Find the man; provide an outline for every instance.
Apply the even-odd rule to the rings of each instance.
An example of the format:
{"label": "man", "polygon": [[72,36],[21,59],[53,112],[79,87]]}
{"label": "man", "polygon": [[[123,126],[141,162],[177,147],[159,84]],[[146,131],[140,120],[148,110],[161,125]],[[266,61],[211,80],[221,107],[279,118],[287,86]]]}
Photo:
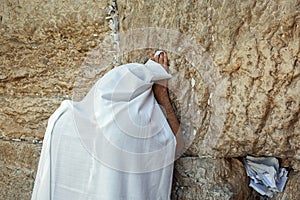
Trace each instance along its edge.
{"label": "man", "polygon": [[151,54],[151,58],[144,64],[130,63],[115,68],[103,76],[93,87],[81,102],[64,101],[61,105],[49,119],[32,196],[32,200],[63,200],[68,199],[79,200],[166,200],[170,199],[175,151],[179,154],[183,148],[178,120],[171,105],[167,88],[167,80],[172,76],[167,73],[168,67],[168,58],[162,51],[155,54]]}

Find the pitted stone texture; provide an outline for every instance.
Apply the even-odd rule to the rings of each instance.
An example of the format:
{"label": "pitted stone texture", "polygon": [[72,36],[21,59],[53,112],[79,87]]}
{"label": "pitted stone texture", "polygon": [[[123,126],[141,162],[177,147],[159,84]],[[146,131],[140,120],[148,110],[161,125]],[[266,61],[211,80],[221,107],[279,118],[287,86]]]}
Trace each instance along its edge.
{"label": "pitted stone texture", "polygon": [[[196,77],[195,82],[200,85],[195,91],[195,95],[200,97],[198,106],[200,113],[206,113],[204,118],[198,118],[198,122],[194,124],[192,131],[197,133],[195,139],[189,150],[189,155],[211,155],[215,157],[238,157],[250,154],[258,156],[274,156],[284,159],[295,159],[291,166],[299,171],[300,145],[299,141],[300,133],[300,69],[299,56],[300,12],[298,0],[286,1],[275,1],[269,2],[245,1],[238,3],[232,0],[228,1],[194,1],[190,0],[176,1],[118,1],[121,32],[125,33],[140,28],[147,29],[151,27],[173,29],[190,38],[192,45],[195,40],[196,45],[200,45],[210,56],[215,67],[222,76],[221,82],[211,82],[216,84],[214,92],[210,91],[208,85],[201,83],[205,76],[201,65],[195,65],[196,70],[200,72],[201,78]],[[160,38],[157,41],[156,48],[163,46],[163,42],[176,45],[171,35],[167,36],[161,34],[165,41]],[[181,56],[176,62],[185,64],[185,53],[190,51],[184,46],[185,50],[171,53]],[[182,68],[178,71],[190,81],[195,77],[186,76],[186,69]],[[182,85],[178,88],[183,92],[190,89],[191,85]],[[220,92],[225,92],[225,100]],[[193,137],[191,133],[188,137]],[[212,104],[208,105],[209,100]]]}
{"label": "pitted stone texture", "polygon": [[70,99],[81,100],[94,83],[107,71],[112,68],[114,53],[113,39],[110,32],[107,16],[107,2],[103,1],[92,2],[79,0],[71,1],[48,1],[42,2],[34,0],[30,1],[16,1],[4,0],[0,9],[0,56],[0,86],[1,102],[0,137],[7,139],[21,138],[27,140],[43,138],[47,120],[63,99]]}
{"label": "pitted stone texture", "polygon": [[42,140],[47,126],[47,122],[49,117],[58,107],[63,99],[63,98],[46,98],[22,96],[19,97],[0,97],[0,104],[1,110],[0,114],[1,118],[0,125],[0,129],[1,133],[0,138],[5,139],[22,139],[31,140],[35,139]]}
{"label": "pitted stone texture", "polygon": [[[300,169],[300,154],[299,139],[300,135],[299,108],[300,75],[299,62],[299,4],[298,0],[282,1],[243,1],[238,3],[232,0],[202,1],[185,0],[149,1],[128,1],[118,1],[120,27],[123,32],[142,27],[157,27],[175,30],[208,53],[212,60],[212,67],[223,76],[220,84],[218,77],[211,82],[216,86],[213,94],[203,74],[203,66],[209,66],[211,62],[192,65],[188,58],[194,57],[199,58],[199,54],[191,54],[194,50],[182,45],[180,36],[165,35],[151,48],[157,48],[166,45],[179,47],[169,53],[171,60],[170,72],[177,73],[178,83],[173,78],[174,91],[171,95],[179,117],[188,128],[183,127],[189,139],[195,137],[187,153],[194,156],[211,154],[218,157],[229,156],[243,156],[247,154],[276,156],[284,158],[285,166],[290,166],[297,170]],[[81,99],[93,83],[112,67],[115,51],[108,24],[105,18],[108,1],[95,2],[79,0],[70,1],[5,0],[0,8],[0,54],[1,134],[1,138],[22,138],[29,141],[34,138],[41,139],[46,128],[46,120],[64,98]],[[183,158],[187,160],[177,162],[176,168],[189,169],[185,174],[181,171],[175,173],[176,183],[181,183],[174,187],[173,196],[179,199],[202,199],[201,191],[210,199],[224,199],[233,197],[233,190],[242,189],[235,194],[251,197],[246,188],[247,181],[241,168],[235,159],[221,159],[202,161],[207,164],[199,163],[198,158]],[[36,147],[28,144],[4,142],[1,148],[1,199],[29,199],[35,171],[30,166],[37,166],[37,154],[33,153]],[[299,172],[291,174],[285,192],[273,198],[293,199],[292,195],[298,198]],[[207,174],[217,176],[222,169],[230,175],[229,179],[238,182],[234,183],[224,181],[225,174],[215,178],[215,183],[202,177],[203,169],[207,170]],[[187,107],[189,102],[193,102],[192,106],[200,111],[190,120],[183,115],[192,116]],[[27,161],[21,160],[18,164],[19,151],[26,152]],[[148,54],[137,53],[139,62],[146,61]],[[208,183],[207,187],[201,186],[194,180],[195,173],[203,183]],[[134,52],[130,52],[126,62],[134,61]],[[190,99],[193,82],[195,86],[193,95]],[[182,191],[178,189],[180,184],[184,186]],[[225,90],[226,99],[221,98]],[[238,172],[233,171],[237,164]],[[147,40],[155,40],[154,36]],[[224,113],[224,123],[221,117]],[[142,43],[136,43],[137,47]]]}
{"label": "pitted stone texture", "polygon": [[1,89],[1,93],[12,95],[37,95],[41,96],[58,95],[70,96],[75,77],[79,75],[77,70],[81,65],[88,53],[99,46],[99,44],[105,43],[105,36],[109,35],[109,30],[107,20],[105,20],[106,14],[106,2],[72,1],[47,1],[43,2],[32,0],[34,1],[4,1],[0,9],[1,21],[1,27],[0,50],[2,58],[0,62],[1,72],[0,78]]}
{"label": "pitted stone texture", "polygon": [[[172,196],[172,200],[213,200],[218,199],[223,200],[227,199],[234,200],[266,200],[266,198],[260,195],[249,186],[249,179],[248,179],[243,165],[238,159],[232,158],[228,159],[220,158],[221,159],[214,158],[184,157],[177,160],[174,170],[174,174]],[[284,189],[283,192],[274,194],[273,198],[268,198],[271,200],[299,200],[299,173],[292,170],[288,175],[288,180]]]}
{"label": "pitted stone texture", "polygon": [[11,142],[0,140],[0,175],[1,179],[0,184],[1,188],[0,193],[0,199],[4,199],[11,200],[19,199],[21,200],[30,199],[31,194],[33,186],[34,179],[36,172],[41,148],[41,144],[32,144],[21,142]]}
{"label": "pitted stone texture", "polygon": [[[47,124],[47,120],[64,99],[73,99],[80,100],[97,80],[107,71],[112,68],[115,49],[111,35],[108,20],[106,21],[108,1],[96,1],[72,0],[62,1],[56,0],[43,2],[35,0],[26,1],[20,0],[3,0],[0,7],[0,86],[0,139],[0,182],[1,186],[0,193],[0,199],[16,200],[30,199],[32,189],[38,163],[41,144],[29,144],[34,139],[43,139]],[[3,139],[8,140],[16,139],[16,141],[21,140],[21,142],[13,142],[3,141]]]}
{"label": "pitted stone texture", "polygon": [[176,161],[176,165],[174,171],[174,175],[172,197],[173,200],[206,200],[219,199],[241,200],[254,199],[256,195],[248,186],[247,182],[248,180],[242,163],[236,159],[219,159],[207,158],[185,157]]}

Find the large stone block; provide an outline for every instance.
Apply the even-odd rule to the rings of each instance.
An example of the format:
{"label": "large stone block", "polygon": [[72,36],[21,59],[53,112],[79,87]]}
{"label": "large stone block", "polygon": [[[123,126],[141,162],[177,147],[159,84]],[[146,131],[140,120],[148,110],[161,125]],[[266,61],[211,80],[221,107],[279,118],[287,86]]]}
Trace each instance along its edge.
{"label": "large stone block", "polygon": [[[79,68],[82,66],[90,65],[102,64],[103,58],[103,52],[109,51],[112,44],[110,40],[108,20],[104,19],[107,15],[107,1],[102,1],[92,2],[79,0],[71,1],[46,1],[42,2],[37,0],[25,1],[12,1],[4,0],[0,9],[0,32],[1,36],[0,41],[0,93],[6,95],[17,96],[26,95],[49,96],[57,95],[71,97],[74,86],[75,78],[83,76],[84,71]],[[87,57],[91,57],[91,53],[96,54],[95,51],[102,53],[102,58],[99,54],[97,63],[90,63],[86,61]],[[113,58],[112,54],[109,58]]]}
{"label": "large stone block", "polygon": [[12,166],[20,168],[25,168],[29,169],[36,170],[38,163],[39,158],[42,144],[35,144],[27,142],[16,142],[0,140],[0,159],[2,163],[8,166]]}
{"label": "large stone block", "polygon": [[[239,160],[234,158],[225,159],[189,157],[177,159],[174,171],[172,198],[174,200],[197,200],[216,199],[245,200],[247,199],[252,200],[257,199],[263,200],[267,198],[261,196],[249,186],[249,179],[247,178],[245,170],[242,164]],[[299,173],[291,170],[288,175],[288,180],[284,189],[283,192],[274,194],[273,198],[268,198],[271,200],[294,200],[299,199],[300,192],[299,183]]]}
{"label": "large stone block", "polygon": [[15,200],[15,199],[22,200],[26,200],[30,199],[31,194],[33,186],[35,176],[38,164],[39,156],[40,156],[41,144],[33,144],[21,142],[12,142],[0,140],[0,175],[1,179],[0,183],[1,187],[0,192],[0,199]]}
{"label": "large stone block", "polygon": [[[148,47],[165,49],[170,55],[171,61],[170,71],[176,75],[173,79],[173,83],[176,87],[173,99],[178,115],[182,120],[182,126],[189,146],[188,155],[211,155],[215,157],[237,157],[249,154],[260,156],[274,156],[284,159],[293,159],[298,161],[292,163],[292,167],[299,170],[299,147],[300,128],[299,114],[300,106],[300,95],[299,30],[299,5],[296,0],[276,2],[266,2],[244,1],[237,4],[235,1],[194,1],[190,0],[178,1],[118,1],[121,36],[121,50],[125,54],[134,54],[138,47],[144,48]],[[122,35],[126,39],[122,43]],[[188,108],[190,102],[192,110]]]}
{"label": "large stone block", "polygon": [[[249,187],[243,168],[237,159],[212,158],[201,159],[197,156],[210,155],[217,157],[237,157],[249,154],[255,155],[274,156],[281,158],[284,166],[289,166],[296,170],[300,170],[300,124],[299,117],[300,113],[299,16],[299,4],[298,0],[282,1],[243,1],[238,3],[232,0],[202,1],[185,0],[149,1],[117,1],[120,27],[120,54],[116,54],[116,44],[110,32],[112,25],[106,20],[108,1],[58,0],[41,2],[37,0],[4,0],[0,10],[0,92],[1,96],[0,107],[0,137],[6,139],[19,138],[27,140],[20,143],[12,142],[0,142],[0,176],[1,182],[0,199],[29,199],[36,170],[41,145],[28,144],[33,138],[42,139],[46,128],[47,120],[63,99],[71,99],[80,100],[98,78],[114,67],[114,59],[118,60],[120,64],[130,62],[145,62],[150,51],[158,48],[166,50],[170,58],[170,71],[174,76],[169,85],[172,100],[181,123],[188,149],[185,155],[194,156],[180,159],[176,162],[173,193],[173,199],[254,199],[255,195]],[[284,192],[275,196],[273,199],[299,199],[299,173],[292,170]]]}
{"label": "large stone block", "polygon": [[0,114],[1,118],[0,123],[1,138],[8,139],[18,139],[31,140],[35,139],[42,140],[47,126],[48,119],[53,112],[59,107],[60,103],[63,99],[58,97],[56,98],[45,98],[25,96],[21,97],[8,97],[2,96],[0,99],[1,112]]}
{"label": "large stone block", "polygon": [[185,157],[176,161],[173,184],[172,200],[196,200],[221,199],[240,200],[255,199],[256,194],[248,186],[248,180],[245,171],[241,162],[236,159],[219,159],[207,158]]}
{"label": "large stone block", "polygon": [[103,1],[95,2],[90,2],[78,0],[74,1],[53,1],[49,2],[31,1],[4,1],[0,9],[0,31],[1,35],[0,42],[0,93],[1,117],[0,124],[1,138],[10,139],[19,138],[29,140],[34,138],[42,140],[46,127],[48,118],[55,110],[63,99],[81,100],[94,83],[108,70],[112,68],[114,55],[113,39],[110,33],[109,23],[106,19],[107,13],[107,2]]}

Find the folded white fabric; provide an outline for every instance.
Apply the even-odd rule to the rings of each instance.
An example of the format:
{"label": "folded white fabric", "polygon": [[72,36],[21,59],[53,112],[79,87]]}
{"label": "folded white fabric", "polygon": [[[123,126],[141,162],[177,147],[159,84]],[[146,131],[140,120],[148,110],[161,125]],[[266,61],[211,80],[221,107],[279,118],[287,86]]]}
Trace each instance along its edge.
{"label": "folded white fabric", "polygon": [[249,185],[262,195],[265,195],[269,197],[273,197],[275,191],[276,192],[282,192],[283,189],[287,180],[287,176],[288,172],[285,168],[279,168],[279,164],[277,159],[272,157],[256,157],[248,156],[243,160],[244,164],[247,174],[250,178],[250,183]]}
{"label": "folded white fabric", "polygon": [[82,101],[78,102],[68,101],[63,101],[61,105],[49,119],[44,141],[31,200],[63,200],[67,199],[78,200],[122,200],[165,200],[170,199],[172,181],[173,165],[175,154],[176,140],[152,92],[152,86],[155,81],[171,78],[162,66],[149,59],[146,64],[130,63],[115,68],[102,77],[93,87]]}

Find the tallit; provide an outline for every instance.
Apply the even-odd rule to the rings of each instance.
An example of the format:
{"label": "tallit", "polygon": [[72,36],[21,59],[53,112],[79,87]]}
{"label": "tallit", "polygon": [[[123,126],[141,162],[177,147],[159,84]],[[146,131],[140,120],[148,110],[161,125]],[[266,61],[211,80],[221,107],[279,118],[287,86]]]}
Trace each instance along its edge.
{"label": "tallit", "polygon": [[123,65],[115,68],[99,79],[83,100],[79,102],[65,100],[49,119],[45,135],[39,164],[31,200],[64,200],[68,199],[77,200],[166,200],[170,199],[172,181],[173,165],[175,154],[176,139],[164,116],[162,111],[155,99],[152,90],[152,86],[155,81],[172,78],[161,65],[149,59],[146,64],[132,63]]}

